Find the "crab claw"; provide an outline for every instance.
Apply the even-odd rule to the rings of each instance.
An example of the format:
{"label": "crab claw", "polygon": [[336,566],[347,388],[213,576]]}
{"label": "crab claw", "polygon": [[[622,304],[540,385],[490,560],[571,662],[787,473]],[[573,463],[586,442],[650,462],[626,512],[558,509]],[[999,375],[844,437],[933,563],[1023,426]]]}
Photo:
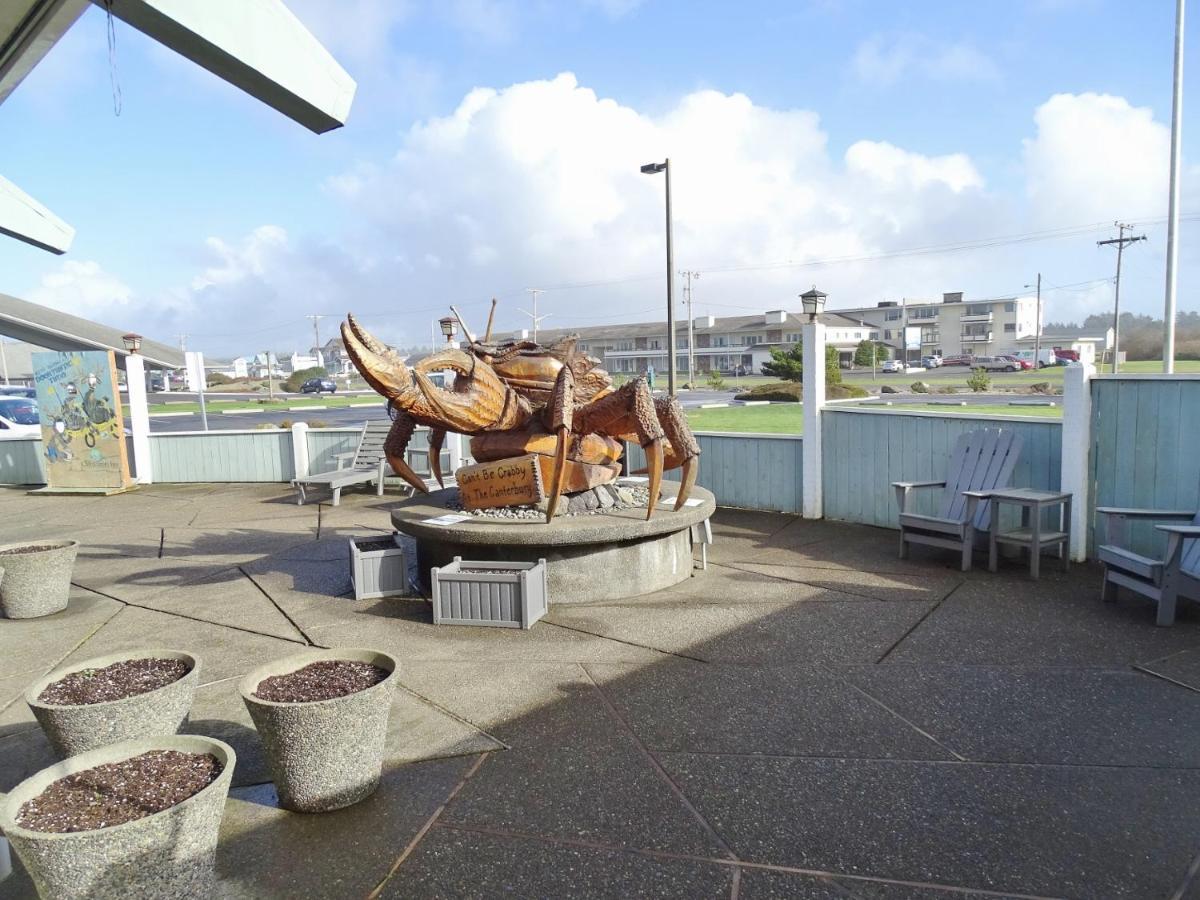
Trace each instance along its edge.
{"label": "crab claw", "polygon": [[697,457],[687,457],[682,464],[682,477],[673,511],[680,510],[688,498],[695,484],[698,472]]}
{"label": "crab claw", "polygon": [[446,433],[444,429],[436,428],[430,430],[428,441],[429,462],[431,471],[441,488],[445,488],[441,466],[441,453]]}
{"label": "crab claw", "polygon": [[[412,372],[422,399],[442,428],[472,434],[485,430],[504,430],[524,424],[532,414],[528,403],[504,383],[490,366],[478,361],[472,355],[457,349],[447,349],[420,361]],[[454,390],[450,391],[438,387],[426,373],[438,370],[449,370],[456,373]]]}
{"label": "crab claw", "polygon": [[546,514],[547,524],[553,519],[562,493],[566,475],[567,431],[566,426],[558,430],[551,480],[551,484],[547,486],[547,492],[548,498]]}
{"label": "crab claw", "polygon": [[411,404],[404,401],[412,393],[414,386],[411,373],[398,357],[361,328],[350,315],[347,322],[341,324],[341,333],[348,354],[363,377],[380,395],[396,401],[398,406],[408,409]]}

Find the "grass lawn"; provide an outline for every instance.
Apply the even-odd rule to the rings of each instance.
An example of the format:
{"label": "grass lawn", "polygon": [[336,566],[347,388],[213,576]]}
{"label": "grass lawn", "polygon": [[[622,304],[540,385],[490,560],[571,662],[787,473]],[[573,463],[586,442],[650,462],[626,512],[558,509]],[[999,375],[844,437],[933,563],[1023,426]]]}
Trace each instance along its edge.
{"label": "grass lawn", "polygon": [[740,432],[783,434],[800,434],[802,430],[801,404],[795,403],[763,406],[735,407],[707,409],[685,409],[686,416],[693,431]]}

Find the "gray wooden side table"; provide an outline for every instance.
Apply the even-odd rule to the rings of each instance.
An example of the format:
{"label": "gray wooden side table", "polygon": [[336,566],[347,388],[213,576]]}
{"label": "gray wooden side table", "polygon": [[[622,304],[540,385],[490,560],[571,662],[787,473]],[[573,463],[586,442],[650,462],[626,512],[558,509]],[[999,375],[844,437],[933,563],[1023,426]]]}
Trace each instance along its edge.
{"label": "gray wooden side table", "polygon": [[[1063,571],[1069,570],[1069,534],[1072,498],[1070,493],[1043,491],[1024,488],[994,490],[988,492],[992,505],[989,530],[989,571],[996,572],[998,567],[998,545],[1002,543],[1028,548],[1030,576],[1039,578],[1041,553],[1044,548],[1057,545]],[[1000,531],[999,507],[1002,503],[1021,507],[1021,528]],[[1042,511],[1055,508],[1059,508],[1059,521],[1057,530],[1042,530]]]}

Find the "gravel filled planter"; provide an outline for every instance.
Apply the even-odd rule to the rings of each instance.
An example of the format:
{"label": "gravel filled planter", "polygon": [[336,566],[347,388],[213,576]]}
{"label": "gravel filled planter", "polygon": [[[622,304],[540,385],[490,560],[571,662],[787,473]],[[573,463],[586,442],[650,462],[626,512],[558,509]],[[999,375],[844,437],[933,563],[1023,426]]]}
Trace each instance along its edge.
{"label": "gravel filled planter", "polygon": [[[186,723],[198,682],[200,660],[189,653],[170,650],[137,650],[94,658],[65,666],[35,681],[25,692],[25,700],[58,754],[65,758],[117,742],[156,735],[172,735]],[[189,667],[183,676],[160,687],[119,699],[71,705],[59,705],[39,699],[47,687],[73,674],[88,673],[119,663],[142,659],[156,659],[176,661]]]}
{"label": "gravel filled planter", "polygon": [[[396,688],[398,661],[388,654],[370,649],[340,649],[306,651],[265,665],[243,677],[239,690],[263,742],[269,767],[283,808],[299,812],[320,812],[338,809],[358,802],[373,793],[380,781],[388,718]],[[383,680],[367,688],[340,697],[306,702],[277,702],[254,696],[262,681],[297,671],[315,662],[342,661],[372,664],[387,673]]]}
{"label": "gravel filled planter", "polygon": [[0,581],[0,611],[6,617],[12,619],[34,618],[59,612],[67,606],[72,572],[79,546],[77,541],[37,541],[0,545],[0,568],[5,572]]}
{"label": "gravel filled planter", "polygon": [[[179,898],[215,896],[215,856],[219,827],[236,759],[233,749],[223,742],[199,736],[160,736],[113,744],[69,759],[41,771],[18,785],[0,803],[0,826],[33,879],[40,896],[60,900],[175,900]],[[127,760],[148,752],[164,750],[213,755],[224,768],[218,777],[196,794],[168,808],[136,820],[92,830],[60,833],[29,830],[16,823],[21,807],[61,778],[106,764]]]}

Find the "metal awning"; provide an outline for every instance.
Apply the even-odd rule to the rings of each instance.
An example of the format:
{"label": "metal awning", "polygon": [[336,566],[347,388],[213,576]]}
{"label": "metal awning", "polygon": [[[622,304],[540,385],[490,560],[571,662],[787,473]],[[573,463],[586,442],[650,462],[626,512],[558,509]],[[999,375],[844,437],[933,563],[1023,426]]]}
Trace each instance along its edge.
{"label": "metal awning", "polygon": [[[82,350],[114,350],[119,368],[124,368],[124,358],[128,355],[122,336],[132,330],[111,327],[0,293],[0,334],[24,342],[51,350],[63,351]],[[171,346],[143,338],[139,354],[150,368],[175,369],[184,367],[184,354]]]}

